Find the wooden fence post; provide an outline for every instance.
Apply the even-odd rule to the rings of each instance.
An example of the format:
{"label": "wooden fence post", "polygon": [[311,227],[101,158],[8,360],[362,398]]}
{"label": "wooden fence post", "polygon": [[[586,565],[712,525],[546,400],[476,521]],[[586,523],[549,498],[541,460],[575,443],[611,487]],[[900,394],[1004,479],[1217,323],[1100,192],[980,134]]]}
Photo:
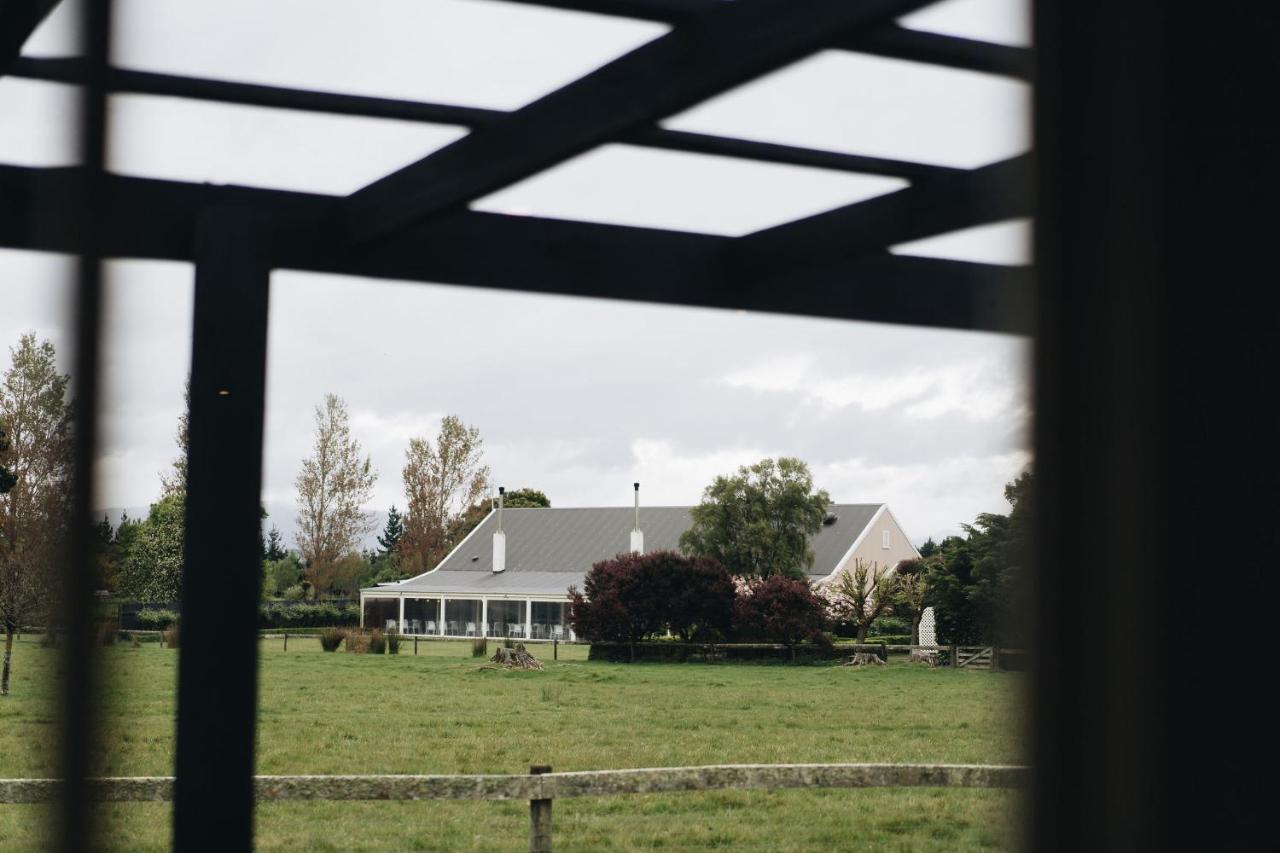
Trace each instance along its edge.
{"label": "wooden fence post", "polygon": [[558,638],[553,638],[553,660],[558,660]]}
{"label": "wooden fence post", "polygon": [[[530,853],[552,853],[552,799],[530,799]],[[552,769],[550,765],[532,765],[530,769],[530,775],[540,775],[550,773]]]}
{"label": "wooden fence post", "polygon": [[414,656],[418,656],[418,641],[419,639],[415,634],[413,644],[413,652]]}
{"label": "wooden fence post", "polygon": [[958,644],[953,643],[950,650],[951,666],[954,669],[958,668]]}
{"label": "wooden fence post", "polygon": [[999,671],[1000,667],[999,646],[997,645],[993,645],[992,650],[992,663],[991,667],[992,671]]}
{"label": "wooden fence post", "polygon": [[283,637],[284,637],[283,644],[283,651],[287,652],[288,638],[288,634],[285,630]]}

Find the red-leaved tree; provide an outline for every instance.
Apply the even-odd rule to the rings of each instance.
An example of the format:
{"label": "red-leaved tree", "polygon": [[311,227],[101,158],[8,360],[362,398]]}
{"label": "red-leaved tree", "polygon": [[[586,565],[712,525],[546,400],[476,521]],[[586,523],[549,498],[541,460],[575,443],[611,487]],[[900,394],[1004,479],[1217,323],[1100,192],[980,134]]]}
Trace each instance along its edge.
{"label": "red-leaved tree", "polygon": [[585,576],[583,591],[570,588],[570,622],[576,634],[592,642],[624,642],[631,645],[668,628],[687,642],[698,636],[715,638],[730,631],[736,594],[732,577],[722,565],[710,558],[690,558],[671,551],[658,551],[646,555],[622,554],[612,560],[596,563]]}
{"label": "red-leaved tree", "polygon": [[746,594],[738,597],[735,612],[735,629],[740,636],[763,636],[787,646],[794,661],[796,646],[803,641],[818,638],[826,624],[825,606],[814,593],[808,582],[780,575],[774,575],[766,579],[749,584]]}
{"label": "red-leaved tree", "polygon": [[733,578],[728,569],[715,559],[707,557],[686,557],[670,550],[647,555],[652,567],[666,581],[660,584],[665,590],[664,616],[668,629],[686,643],[697,639],[714,641],[722,638],[731,632],[737,594]]}

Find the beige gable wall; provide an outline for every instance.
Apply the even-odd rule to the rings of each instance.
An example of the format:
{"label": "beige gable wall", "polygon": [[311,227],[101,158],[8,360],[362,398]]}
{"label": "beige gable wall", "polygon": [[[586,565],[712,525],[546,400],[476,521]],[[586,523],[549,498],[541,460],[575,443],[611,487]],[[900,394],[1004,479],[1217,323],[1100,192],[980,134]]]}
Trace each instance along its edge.
{"label": "beige gable wall", "polygon": [[[844,559],[832,574],[832,578],[839,572],[853,567],[855,560],[859,559],[868,564],[875,563],[884,568],[891,568],[903,560],[918,558],[919,554],[886,505],[873,520],[856,546]],[[884,535],[888,532],[889,548],[884,547]]]}

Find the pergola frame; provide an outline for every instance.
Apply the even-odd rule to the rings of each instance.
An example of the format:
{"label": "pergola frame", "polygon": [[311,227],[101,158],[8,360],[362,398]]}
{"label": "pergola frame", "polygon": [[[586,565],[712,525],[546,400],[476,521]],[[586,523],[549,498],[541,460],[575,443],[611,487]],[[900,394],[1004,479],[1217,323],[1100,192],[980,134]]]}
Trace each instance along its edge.
{"label": "pergola frame", "polygon": [[[1271,4],[1219,4],[1212,9],[1142,0],[1097,5],[1036,0],[1036,53],[900,29],[891,21],[925,0],[540,0],[542,5],[670,21],[671,33],[512,113],[297,91],[110,69],[110,0],[90,4],[83,61],[17,59],[22,44],[53,3],[48,0],[0,1],[0,72],[84,84],[83,165],[76,169],[0,168],[0,246],[79,253],[76,370],[79,407],[75,555],[88,556],[97,406],[101,259],[115,257],[179,258],[197,265],[184,631],[180,665],[175,847],[250,849],[256,674],[256,570],[267,290],[270,269],[281,267],[521,290],[1036,334],[1036,442],[1041,526],[1037,547],[1039,665],[1033,706],[1036,777],[1028,842],[1037,849],[1168,849],[1173,841],[1221,847],[1265,828],[1268,792],[1238,763],[1270,723],[1261,702],[1224,701],[1211,689],[1243,684],[1251,668],[1211,647],[1165,648],[1185,631],[1178,614],[1203,590],[1202,564],[1221,553],[1215,532],[1185,524],[1182,491],[1234,498],[1235,524],[1262,533],[1258,551],[1274,550],[1280,470],[1273,433],[1253,425],[1275,423],[1276,338],[1266,297],[1242,287],[1255,263],[1273,264],[1262,206],[1280,195],[1273,110],[1280,14]],[[1036,79],[1036,156],[966,171],[663,130],[658,119],[827,47]],[[110,91],[148,92],[297,109],[464,124],[472,134],[346,198],[107,176],[104,167],[106,103]],[[907,177],[909,189],[737,239],[467,211],[466,202],[608,141]],[[88,579],[68,560],[69,647],[63,683],[61,847],[81,851],[93,841],[86,778],[94,728]],[[1029,185],[1035,185],[1037,279],[1025,270],[892,256],[886,247],[919,237],[1033,213]],[[1077,636],[1115,645],[1138,637],[1157,653],[1137,666],[1127,648],[1080,660]],[[1249,425],[1199,416],[1222,398],[1261,407]],[[1080,577],[1078,517],[1094,506],[1090,576]],[[1258,569],[1233,567],[1241,600],[1265,601]],[[1260,621],[1236,630],[1244,649],[1273,641]],[[1184,670],[1197,671],[1210,689],[1186,690]],[[209,563],[215,541],[226,560]]]}

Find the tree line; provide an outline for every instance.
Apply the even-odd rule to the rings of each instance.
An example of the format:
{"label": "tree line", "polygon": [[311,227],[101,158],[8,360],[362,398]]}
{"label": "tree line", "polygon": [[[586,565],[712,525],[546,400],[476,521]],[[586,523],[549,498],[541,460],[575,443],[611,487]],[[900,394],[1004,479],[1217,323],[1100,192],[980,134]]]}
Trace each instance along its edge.
{"label": "tree line", "polygon": [[[379,475],[352,429],[347,403],[335,394],[328,394],[315,408],[311,453],[301,460],[295,481],[296,533],[290,548],[275,524],[267,529],[265,508],[260,550],[263,597],[311,600],[325,596],[350,595],[364,587],[400,579],[431,569],[488,514],[489,467],[483,463],[483,440],[478,430],[451,414],[442,419],[436,434],[410,438],[401,474],[407,509],[391,506],[375,547],[361,547],[376,528],[375,515],[367,510]],[[102,587],[141,601],[178,601],[181,593],[188,443],[188,397],[175,432],[178,452],[169,469],[161,474],[161,496],[142,520],[122,516],[114,526],[106,517],[97,526],[98,570]],[[526,488],[507,493],[507,506],[550,506],[544,493]]]}

